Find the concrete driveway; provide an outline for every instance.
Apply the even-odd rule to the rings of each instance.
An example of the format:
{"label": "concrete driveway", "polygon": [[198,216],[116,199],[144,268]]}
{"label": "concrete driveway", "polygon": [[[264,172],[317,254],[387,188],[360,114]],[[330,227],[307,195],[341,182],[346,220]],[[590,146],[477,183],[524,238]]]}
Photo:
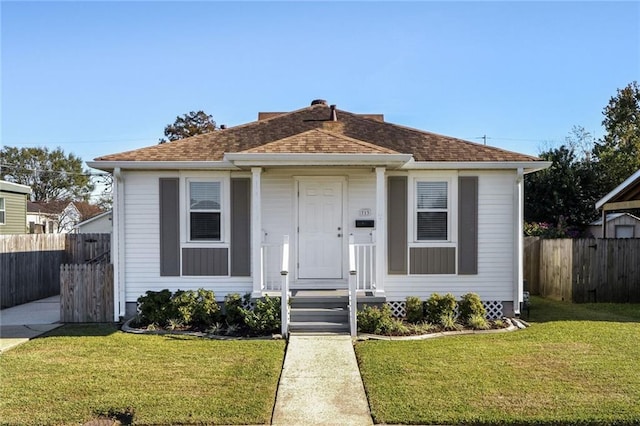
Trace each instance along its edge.
{"label": "concrete driveway", "polygon": [[0,352],[3,352],[42,334],[61,326],[60,319],[60,296],[58,295],[2,310],[0,310]]}

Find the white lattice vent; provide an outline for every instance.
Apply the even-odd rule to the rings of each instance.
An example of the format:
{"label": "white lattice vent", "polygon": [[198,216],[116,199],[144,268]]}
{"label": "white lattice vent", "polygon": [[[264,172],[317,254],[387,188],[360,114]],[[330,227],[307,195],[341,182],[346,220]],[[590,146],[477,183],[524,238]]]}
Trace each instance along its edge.
{"label": "white lattice vent", "polygon": [[404,318],[406,315],[406,307],[405,302],[401,301],[387,301],[386,304],[390,307],[392,312],[392,316],[395,318]]}
{"label": "white lattice vent", "polygon": [[248,300],[245,298],[243,298],[242,308],[245,309],[247,309],[253,311],[255,307],[255,302],[252,300]]}
{"label": "white lattice vent", "polygon": [[482,301],[483,304],[486,310],[486,319],[492,320],[499,319],[503,317],[503,306],[501,301]]}

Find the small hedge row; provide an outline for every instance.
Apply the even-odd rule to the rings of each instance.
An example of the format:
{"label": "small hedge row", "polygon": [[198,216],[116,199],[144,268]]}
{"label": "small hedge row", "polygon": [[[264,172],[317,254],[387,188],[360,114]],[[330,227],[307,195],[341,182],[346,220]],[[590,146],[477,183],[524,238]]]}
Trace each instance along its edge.
{"label": "small hedge row", "polygon": [[152,291],[147,291],[144,296],[138,297],[138,314],[134,324],[138,327],[174,329],[188,329],[212,332],[218,334],[224,332],[228,334],[266,334],[280,331],[281,326],[280,317],[280,297],[271,298],[267,296],[256,301],[254,310],[243,308],[250,301],[250,293],[243,297],[236,293],[229,294],[225,297],[224,306],[224,313],[216,300],[214,291],[202,289],[195,290],[179,290],[174,293],[167,289],[156,292]]}
{"label": "small hedge row", "polygon": [[[381,308],[366,306],[357,314],[358,326],[359,331],[376,334],[391,335],[401,335],[423,333],[434,331],[440,331],[459,330],[464,328],[479,329],[489,329],[492,325],[486,318],[486,310],[479,296],[474,293],[465,294],[458,302],[452,294],[441,295],[434,292],[424,303],[419,297],[412,296],[406,297],[406,315],[404,320],[393,318],[391,310],[387,304]],[[503,324],[502,321],[494,321],[493,325],[500,328]]]}

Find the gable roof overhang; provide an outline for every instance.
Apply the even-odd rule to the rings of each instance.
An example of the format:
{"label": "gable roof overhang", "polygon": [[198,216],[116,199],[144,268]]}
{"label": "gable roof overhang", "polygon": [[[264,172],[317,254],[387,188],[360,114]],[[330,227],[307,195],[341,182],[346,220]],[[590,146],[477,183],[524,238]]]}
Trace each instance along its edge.
{"label": "gable roof overhang", "polygon": [[410,162],[413,158],[411,154],[375,154],[317,153],[251,153],[245,152],[241,153],[226,153],[223,159],[239,168],[248,167],[275,167],[298,166],[374,166],[392,168],[399,168]]}
{"label": "gable roof overhang", "polygon": [[240,170],[227,160],[219,161],[123,161],[117,160],[115,161],[89,161],[85,163],[90,167],[96,169],[110,172],[118,168],[125,170]]}
{"label": "gable roof overhang", "polygon": [[596,209],[602,209],[605,211],[631,209],[640,208],[640,170],[638,170],[628,178],[601,199],[595,205]]}
{"label": "gable roof overhang", "polygon": [[524,174],[532,173],[541,170],[545,169],[551,166],[552,162],[546,161],[512,161],[508,162],[500,161],[477,161],[455,162],[448,161],[440,162],[416,162],[406,163],[401,169],[416,170],[517,170],[522,169]]}

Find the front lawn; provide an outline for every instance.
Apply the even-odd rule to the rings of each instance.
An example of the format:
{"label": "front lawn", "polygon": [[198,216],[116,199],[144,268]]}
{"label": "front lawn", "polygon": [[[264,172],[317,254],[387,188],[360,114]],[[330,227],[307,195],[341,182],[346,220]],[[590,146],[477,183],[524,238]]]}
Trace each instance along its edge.
{"label": "front lawn", "polygon": [[42,338],[36,339],[0,355],[0,423],[25,425],[80,424],[103,415],[132,414],[134,424],[264,424],[270,421],[285,350],[285,341],[252,340],[248,341],[219,341],[189,337],[127,334],[119,331],[113,325],[67,325]]}
{"label": "front lawn", "polygon": [[532,297],[531,327],[519,332],[485,335],[470,335],[420,341],[369,341],[356,343],[356,353],[374,419],[378,423],[425,424],[618,424],[640,424],[640,305],[598,304],[575,305]]}

